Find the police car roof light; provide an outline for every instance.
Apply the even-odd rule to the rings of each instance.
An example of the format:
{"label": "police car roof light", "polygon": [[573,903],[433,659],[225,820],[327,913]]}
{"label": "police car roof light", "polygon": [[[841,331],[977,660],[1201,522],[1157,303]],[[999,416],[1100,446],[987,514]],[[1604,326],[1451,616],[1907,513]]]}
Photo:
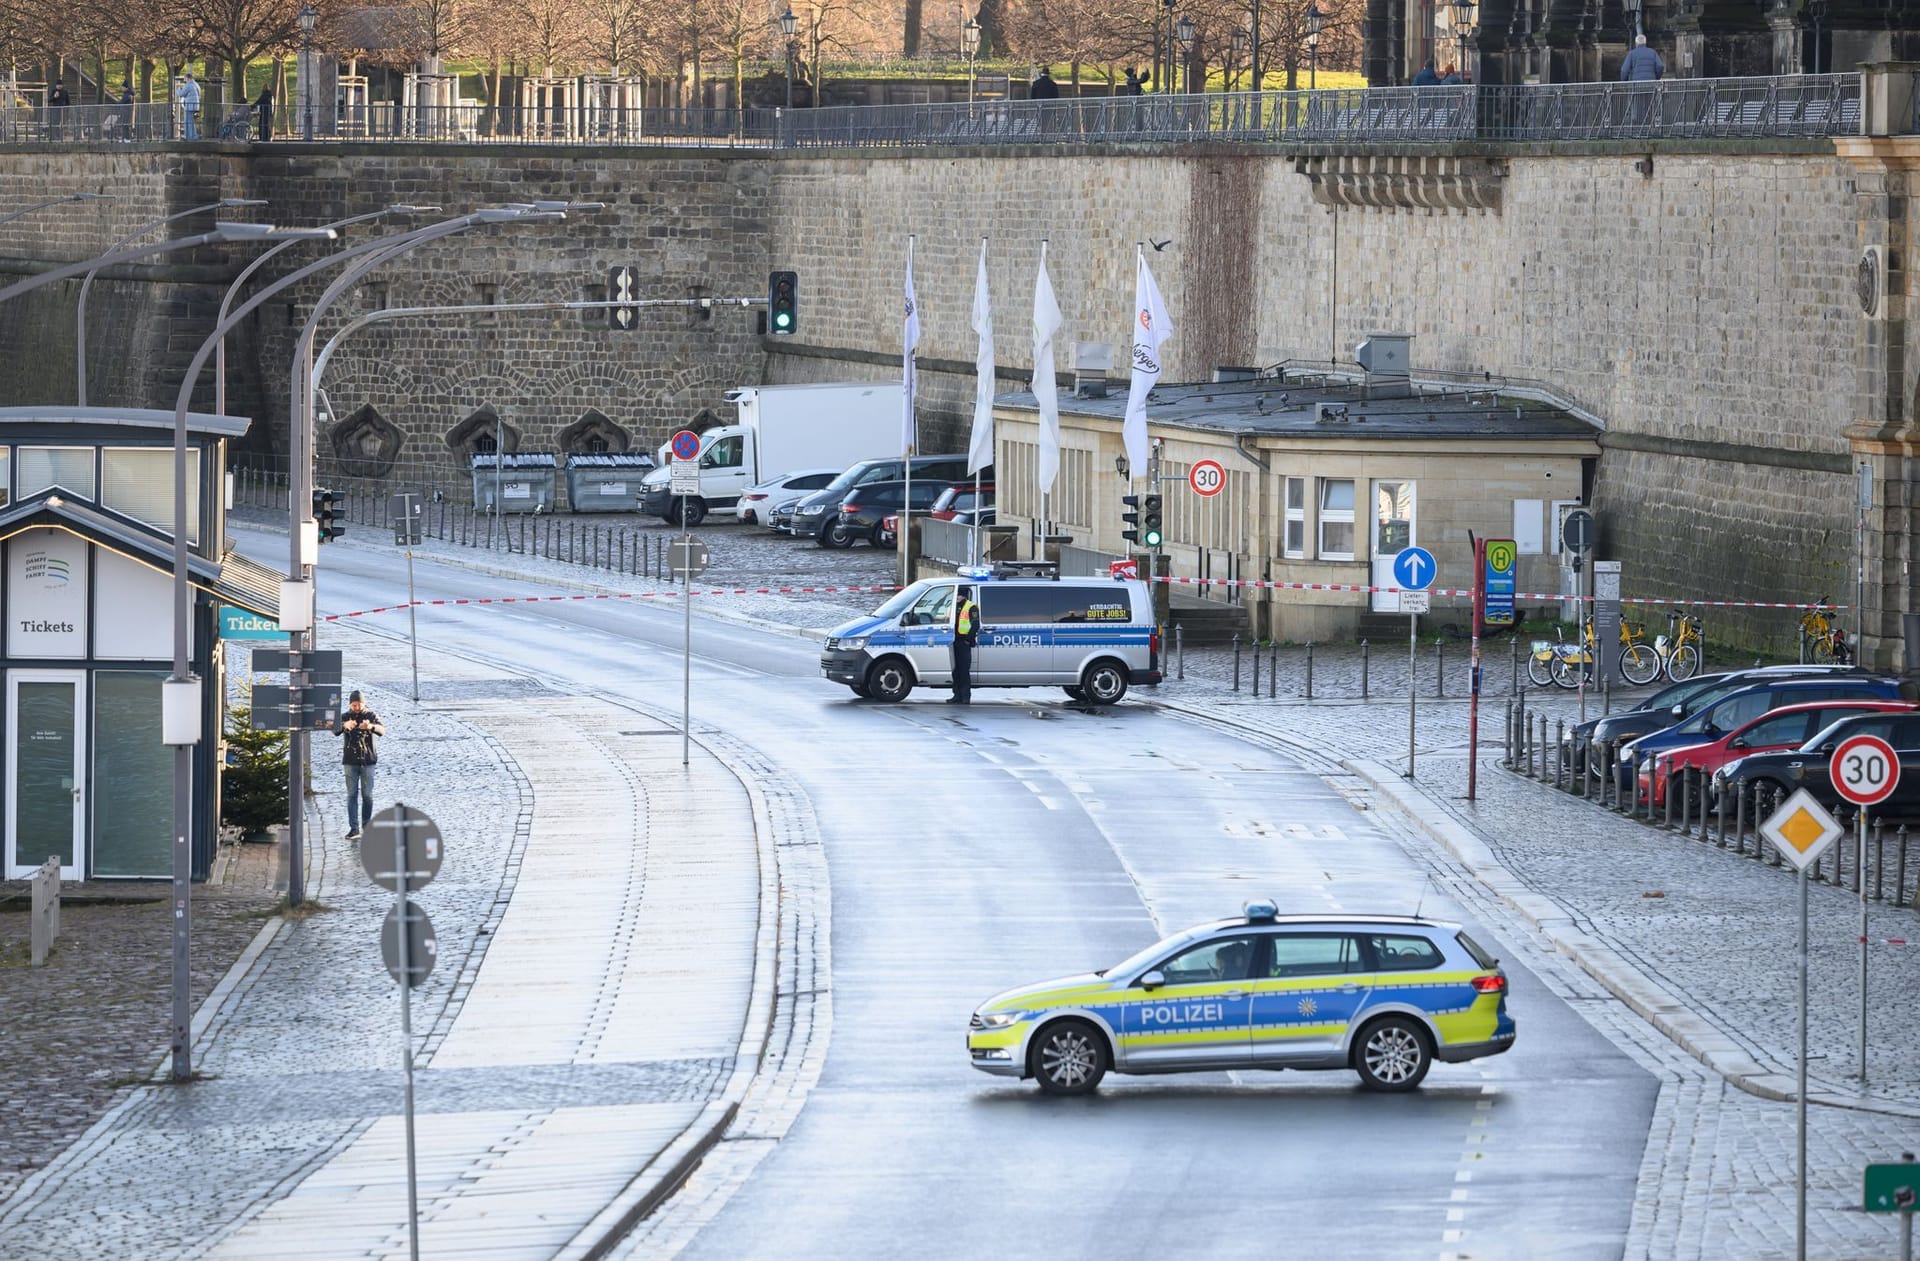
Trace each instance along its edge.
{"label": "police car roof light", "polygon": [[963,566],[956,569],[957,577],[979,580],[989,579],[994,576],[994,569],[990,566]]}
{"label": "police car roof light", "polygon": [[1278,912],[1277,905],[1270,901],[1250,901],[1245,904],[1244,912],[1248,922],[1270,922],[1277,918]]}

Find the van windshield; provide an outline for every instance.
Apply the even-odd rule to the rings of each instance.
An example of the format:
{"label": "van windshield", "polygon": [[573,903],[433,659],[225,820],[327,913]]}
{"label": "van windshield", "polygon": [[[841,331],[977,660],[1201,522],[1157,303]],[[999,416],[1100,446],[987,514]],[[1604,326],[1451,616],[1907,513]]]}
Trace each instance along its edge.
{"label": "van windshield", "polygon": [[934,585],[932,580],[922,580],[900,591],[874,610],[872,616],[893,618],[897,616]]}
{"label": "van windshield", "polygon": [[845,490],[854,486],[862,474],[874,465],[875,461],[863,461],[848,468],[832,479],[824,489],[829,490]]}

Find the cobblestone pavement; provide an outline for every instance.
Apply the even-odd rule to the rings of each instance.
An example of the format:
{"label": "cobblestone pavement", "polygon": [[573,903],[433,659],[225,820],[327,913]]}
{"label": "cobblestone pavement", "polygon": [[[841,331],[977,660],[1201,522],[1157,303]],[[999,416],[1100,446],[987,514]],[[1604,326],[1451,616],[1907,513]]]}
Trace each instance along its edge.
{"label": "cobblestone pavement", "polygon": [[[729,1091],[738,1102],[770,1022],[745,1020],[753,1003],[770,1010],[772,983],[758,980],[760,869],[755,845],[713,846],[709,822],[732,838],[755,835],[741,783],[708,757],[653,784],[651,741],[617,741],[634,716],[606,702],[564,696],[495,669],[435,654],[420,706],[404,700],[405,644],[342,626],[328,633],[387,724],[378,797],[426,809],[448,840],[442,875],[415,899],[435,921],[438,967],[414,995],[424,1237],[440,1255],[469,1255],[482,1248],[549,1255],[566,1244]],[[308,889],[322,912],[281,925],[263,950],[198,1020],[197,1067],[210,1078],[187,1090],[158,1085],[135,1089],[0,1206],[0,1258],[42,1255],[37,1240],[61,1239],[63,1256],[389,1255],[405,1249],[397,991],[378,963],[377,927],[392,898],[367,881],[343,830],[335,745],[317,740]],[[608,853],[607,827],[632,831],[624,874],[582,855]],[[653,1022],[648,1013],[688,1007],[688,984],[698,987],[701,1018]],[[696,949],[701,968],[656,964]]]}

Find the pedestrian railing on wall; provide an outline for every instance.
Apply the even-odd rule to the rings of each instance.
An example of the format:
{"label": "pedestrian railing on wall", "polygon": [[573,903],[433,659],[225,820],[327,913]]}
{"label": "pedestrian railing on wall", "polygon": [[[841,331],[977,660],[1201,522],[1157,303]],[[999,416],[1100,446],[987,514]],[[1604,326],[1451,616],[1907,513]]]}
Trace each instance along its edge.
{"label": "pedestrian railing on wall", "polygon": [[[1859,73],[1748,78],[1533,85],[1457,85],[1014,101],[779,109],[590,108],[541,111],[460,103],[443,107],[372,105],[355,111],[343,135],[318,135],[319,140],[461,144],[630,145],[796,149],[1011,145],[1243,143],[1294,144],[1529,142],[1564,140],[1825,137],[1860,133],[1862,121],[1862,77]],[[161,105],[0,108],[0,143],[44,144],[175,138],[182,134],[178,110]],[[199,121],[199,139],[242,139],[236,117],[215,121],[210,107]],[[1920,130],[1920,92],[1916,92],[1910,131]]]}

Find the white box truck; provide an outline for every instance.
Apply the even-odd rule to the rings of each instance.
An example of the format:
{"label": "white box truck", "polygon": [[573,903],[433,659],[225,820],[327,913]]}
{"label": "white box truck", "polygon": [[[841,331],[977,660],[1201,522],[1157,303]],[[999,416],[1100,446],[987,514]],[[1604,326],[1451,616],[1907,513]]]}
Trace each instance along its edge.
{"label": "white box truck", "polygon": [[[736,513],[740,495],[751,486],[801,468],[847,467],[861,460],[897,453],[901,435],[902,385],[898,381],[884,383],[809,384],[742,387],[728,391],[726,397],[738,406],[738,423],[703,432],[699,457],[699,494],[686,502],[687,525],[697,524],[710,513]],[[642,481],[641,511],[678,523],[681,505],[669,491],[671,449],[665,444],[659,450],[659,466]]]}

